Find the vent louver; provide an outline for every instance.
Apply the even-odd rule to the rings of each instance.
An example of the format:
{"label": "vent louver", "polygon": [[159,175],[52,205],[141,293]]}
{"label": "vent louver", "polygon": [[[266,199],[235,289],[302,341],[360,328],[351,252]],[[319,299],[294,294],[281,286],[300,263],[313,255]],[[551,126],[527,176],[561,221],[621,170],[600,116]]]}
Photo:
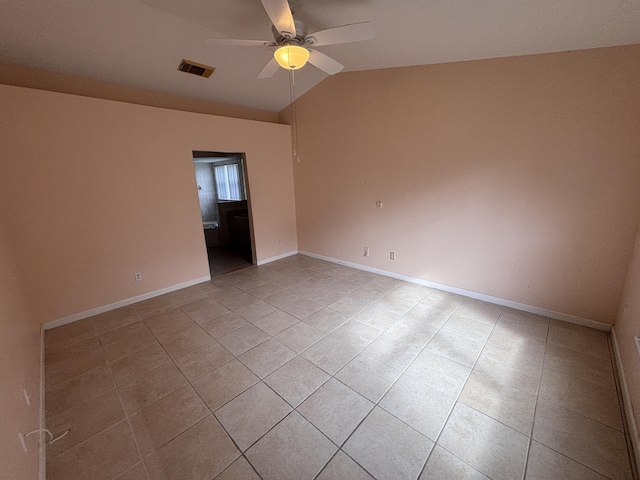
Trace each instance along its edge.
{"label": "vent louver", "polygon": [[184,59],[183,58],[178,67],[178,70],[188,73],[207,78],[209,78],[215,69],[215,68],[210,66]]}

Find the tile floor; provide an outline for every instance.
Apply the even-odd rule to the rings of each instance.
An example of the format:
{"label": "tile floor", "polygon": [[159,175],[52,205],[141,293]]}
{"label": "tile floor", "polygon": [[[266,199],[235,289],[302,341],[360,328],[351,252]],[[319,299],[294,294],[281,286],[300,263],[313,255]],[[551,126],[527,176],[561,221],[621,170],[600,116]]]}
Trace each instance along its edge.
{"label": "tile floor", "polygon": [[250,249],[248,252],[246,249],[227,247],[209,247],[207,251],[211,276],[213,277],[251,266],[252,264],[252,255]]}
{"label": "tile floor", "polygon": [[503,479],[633,479],[607,334],[299,255],[259,267],[251,267],[208,282],[46,332],[46,424],[55,436],[71,431],[47,448],[48,480],[97,479],[201,479]]}

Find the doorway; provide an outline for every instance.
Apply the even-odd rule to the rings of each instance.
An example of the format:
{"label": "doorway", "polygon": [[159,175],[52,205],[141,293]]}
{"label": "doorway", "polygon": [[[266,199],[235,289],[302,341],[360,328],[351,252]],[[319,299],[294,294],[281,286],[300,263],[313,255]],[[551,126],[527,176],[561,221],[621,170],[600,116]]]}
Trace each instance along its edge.
{"label": "doorway", "polygon": [[254,260],[249,196],[246,178],[244,153],[235,153],[193,151],[193,161],[201,215],[210,271],[212,277],[250,266]]}

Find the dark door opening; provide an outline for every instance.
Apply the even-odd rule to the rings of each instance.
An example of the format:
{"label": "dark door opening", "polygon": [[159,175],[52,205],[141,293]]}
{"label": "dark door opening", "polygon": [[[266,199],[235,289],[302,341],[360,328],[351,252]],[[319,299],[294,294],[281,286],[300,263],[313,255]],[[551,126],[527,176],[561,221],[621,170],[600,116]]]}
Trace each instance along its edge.
{"label": "dark door opening", "polygon": [[198,195],[211,277],[253,265],[253,247],[250,206],[245,170],[244,154],[239,153],[193,151],[193,159]]}

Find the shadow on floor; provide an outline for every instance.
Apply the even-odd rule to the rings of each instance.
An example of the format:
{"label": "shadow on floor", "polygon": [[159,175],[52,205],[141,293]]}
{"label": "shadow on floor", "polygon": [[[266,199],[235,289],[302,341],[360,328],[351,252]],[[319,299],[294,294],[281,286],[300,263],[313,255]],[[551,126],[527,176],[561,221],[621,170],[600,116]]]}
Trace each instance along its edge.
{"label": "shadow on floor", "polygon": [[245,248],[223,247],[209,247],[207,250],[211,277],[241,269],[252,265],[252,258],[251,251]]}

